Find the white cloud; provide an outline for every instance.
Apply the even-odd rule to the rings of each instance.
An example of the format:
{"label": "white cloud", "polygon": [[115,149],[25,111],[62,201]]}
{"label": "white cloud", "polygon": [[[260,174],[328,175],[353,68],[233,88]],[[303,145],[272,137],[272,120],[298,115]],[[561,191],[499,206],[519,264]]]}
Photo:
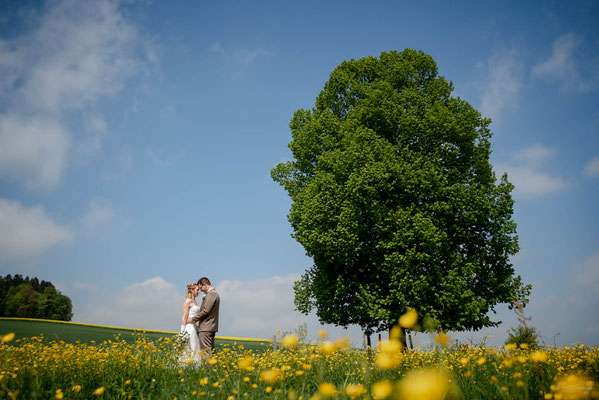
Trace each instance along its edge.
{"label": "white cloud", "polygon": [[271,56],[272,54],[271,52],[264,50],[258,50],[242,49],[235,52],[234,57],[235,61],[240,64],[250,64],[254,62],[258,57],[263,56]]}
{"label": "white cloud", "polygon": [[92,200],[86,213],[79,218],[79,223],[82,229],[83,233],[89,236],[104,237],[110,236],[110,232],[117,214],[107,200],[102,198],[97,198]]}
{"label": "white cloud", "polygon": [[209,51],[217,53],[225,53],[225,51],[220,42],[221,41],[217,41],[210,46],[208,48]]}
{"label": "white cloud", "polygon": [[[121,90],[126,80],[140,71],[142,62],[150,58],[148,47],[133,25],[124,19],[118,8],[118,2],[103,0],[91,2],[82,2],[74,0],[62,0],[49,3],[42,11],[33,29],[18,36],[0,42],[0,104],[9,105],[1,116],[2,125],[0,131],[0,151],[5,152],[16,147],[19,152],[18,156],[6,157],[1,153],[0,177],[19,180],[30,186],[51,188],[57,186],[67,163],[69,150],[80,151],[84,157],[95,152],[99,148],[101,139],[106,133],[106,127],[100,115],[87,116],[86,111],[98,98],[115,95]],[[69,117],[82,112],[83,128],[67,122],[67,111]]]}
{"label": "white cloud", "polygon": [[548,148],[541,144],[536,144],[520,151],[514,152],[512,156],[514,160],[535,166],[540,165],[545,162],[551,159],[556,153],[555,149]]}
{"label": "white cloud", "polygon": [[599,287],[599,252],[583,262],[579,265],[575,266],[575,275],[574,275],[576,283],[586,288],[595,288]]}
{"label": "white cloud", "polygon": [[584,168],[584,174],[591,177],[599,177],[599,157],[594,157],[591,161],[590,160]]}
{"label": "white cloud", "polygon": [[139,283],[134,283],[117,292],[102,290],[77,282],[77,289],[86,291],[88,297],[84,304],[74,304],[74,321],[112,326],[177,331],[181,320],[181,311],[184,293],[172,284],[159,277],[155,277]]}
{"label": "white cloud", "polygon": [[49,217],[41,206],[27,208],[16,202],[0,198],[0,261],[16,262],[35,258],[53,246],[69,244],[73,242],[73,234],[69,229],[58,224]]}
{"label": "white cloud", "polygon": [[12,114],[0,115],[0,178],[11,180],[20,180],[30,187],[38,187],[51,188],[56,186],[60,181],[66,162],[66,156],[71,143],[71,135],[59,122],[52,119],[36,116],[26,118]]}
{"label": "white cloud", "polygon": [[[292,274],[285,277],[275,277],[249,281],[236,281],[228,280],[218,283],[216,288],[221,298],[219,329],[218,335],[240,337],[269,338],[276,334],[277,330],[292,332],[301,324],[308,323],[308,337],[315,340],[318,330],[322,328],[314,315],[306,316],[294,311],[293,298],[293,283],[300,276]],[[116,326],[174,331],[179,329],[182,305],[184,300],[184,284],[179,288],[159,276],[140,283],[135,283],[117,292],[97,290],[78,282],[77,289],[86,291],[88,298],[75,302],[74,321]],[[362,335],[359,327],[353,327],[347,330],[330,326],[325,326],[332,337],[350,336],[356,346],[362,346]]]}
{"label": "white cloud", "polygon": [[489,117],[497,122],[504,109],[509,108],[514,108],[517,103],[520,90],[522,86],[522,69],[520,57],[516,51],[512,50],[502,52],[494,55],[489,58],[485,66],[487,70],[484,77],[484,82],[481,86],[480,107],[480,111],[484,117]]}
{"label": "white cloud", "polygon": [[534,67],[532,72],[535,77],[542,78],[548,81],[556,81],[559,85],[561,90],[565,91],[582,93],[592,91],[599,88],[599,70],[597,70],[597,56],[585,57],[580,57],[583,46],[583,39],[578,35],[571,33],[567,33],[556,39],[553,44],[552,55],[546,60],[538,64]]}
{"label": "white cloud", "polygon": [[542,165],[556,155],[556,150],[548,148],[541,144],[537,144],[520,151],[514,152],[511,156],[509,162],[496,164],[496,168],[499,173],[507,172],[509,181],[515,186],[514,191],[514,196],[519,198],[532,199],[559,192],[565,190],[568,186],[564,179],[559,177],[555,177],[541,170]]}

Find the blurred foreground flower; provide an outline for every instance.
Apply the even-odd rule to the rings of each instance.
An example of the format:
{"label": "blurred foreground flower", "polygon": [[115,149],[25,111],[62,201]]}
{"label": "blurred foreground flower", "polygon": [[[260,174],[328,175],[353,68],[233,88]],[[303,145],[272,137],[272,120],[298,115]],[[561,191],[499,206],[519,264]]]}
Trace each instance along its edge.
{"label": "blurred foreground flower", "polygon": [[320,349],[321,353],[325,355],[330,355],[334,353],[336,349],[335,345],[332,342],[328,341],[324,341],[320,347]]}
{"label": "blurred foreground flower", "polygon": [[333,397],[335,396],[337,392],[335,387],[336,386],[332,384],[327,382],[323,382],[319,384],[319,394],[325,398],[329,397]]}
{"label": "blurred foreground flower", "polygon": [[379,351],[376,356],[375,362],[378,367],[385,370],[388,370],[396,368],[400,365],[401,361],[402,353],[402,344],[397,340],[390,340],[382,341]]}
{"label": "blurred foreground flower", "polygon": [[432,400],[443,399],[449,388],[449,378],[447,374],[437,370],[429,369],[410,371],[398,384],[398,391],[402,399],[419,400]]}
{"label": "blurred foreground flower", "polygon": [[95,390],[94,390],[93,394],[99,396],[103,394],[104,394],[105,391],[105,387],[101,386],[103,387],[100,387]]}
{"label": "blurred foreground flower", "polygon": [[14,339],[15,335],[14,333],[9,333],[3,336],[2,337],[2,341],[5,343],[11,342]]}
{"label": "blurred foreground flower", "polygon": [[254,369],[252,365],[254,361],[254,357],[245,357],[238,360],[238,365],[239,369],[250,371]]}
{"label": "blurred foreground flower", "polygon": [[585,375],[581,374],[570,374],[558,378],[553,386],[551,387],[555,394],[555,398],[560,398],[564,400],[572,400],[589,398],[589,395],[593,388],[594,382]]}
{"label": "blurred foreground flower", "polygon": [[404,314],[399,318],[399,324],[404,328],[408,328],[408,329],[413,327],[417,321],[417,313],[415,310],[411,309]]}
{"label": "blurred foreground flower", "polygon": [[366,393],[366,390],[363,385],[359,384],[355,384],[349,383],[351,384],[348,384],[345,390],[346,394],[352,399],[361,396]]}
{"label": "blurred foreground flower", "polygon": [[372,387],[372,395],[374,400],[381,400],[387,398],[392,392],[393,387],[391,382],[387,380],[383,380],[375,383]]}
{"label": "blurred foreground flower", "polygon": [[260,375],[260,379],[268,384],[274,384],[279,380],[280,374],[279,370],[277,369],[270,369],[272,370],[267,370],[262,372]]}
{"label": "blurred foreground flower", "polygon": [[283,347],[284,346],[288,348],[292,348],[296,347],[299,341],[299,335],[297,334],[292,334],[285,336],[282,340]]}
{"label": "blurred foreground flower", "polygon": [[449,336],[444,332],[439,332],[435,337],[435,341],[439,344],[444,347],[449,343]]}
{"label": "blurred foreground flower", "polygon": [[548,357],[546,352],[539,350],[535,351],[530,355],[531,360],[535,362],[546,362]]}

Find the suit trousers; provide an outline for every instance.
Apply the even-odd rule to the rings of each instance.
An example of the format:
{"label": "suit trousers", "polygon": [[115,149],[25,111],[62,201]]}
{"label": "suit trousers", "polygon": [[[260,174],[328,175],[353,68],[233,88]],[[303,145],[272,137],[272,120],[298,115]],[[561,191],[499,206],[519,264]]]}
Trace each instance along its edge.
{"label": "suit trousers", "polygon": [[204,357],[208,359],[212,357],[212,352],[214,349],[215,336],[215,332],[203,331],[198,332],[199,340],[200,351],[202,352]]}

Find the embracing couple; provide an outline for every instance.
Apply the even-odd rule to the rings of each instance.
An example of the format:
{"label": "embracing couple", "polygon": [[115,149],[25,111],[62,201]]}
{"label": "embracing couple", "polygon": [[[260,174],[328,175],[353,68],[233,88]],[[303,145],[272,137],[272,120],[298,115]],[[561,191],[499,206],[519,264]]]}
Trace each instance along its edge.
{"label": "embracing couple", "polygon": [[[182,361],[188,363],[200,363],[203,358],[210,358],[214,349],[215,334],[218,330],[218,325],[220,298],[208,278],[203,277],[198,280],[197,284],[188,284],[187,287],[183,308],[181,324],[181,332],[187,332],[189,335],[189,339],[182,357]],[[196,298],[201,290],[205,294],[200,306],[196,302]]]}

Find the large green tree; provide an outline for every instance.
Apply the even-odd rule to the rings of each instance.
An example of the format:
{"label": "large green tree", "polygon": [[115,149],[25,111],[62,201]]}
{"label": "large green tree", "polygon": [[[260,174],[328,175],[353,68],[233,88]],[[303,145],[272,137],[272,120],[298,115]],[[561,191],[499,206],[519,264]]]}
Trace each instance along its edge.
{"label": "large green tree", "polygon": [[433,58],[421,52],[407,49],[402,52],[382,52],[379,58],[371,57],[343,62],[333,71],[311,110],[297,110],[289,124],[293,139],[289,144],[294,160],[277,165],[272,171],[272,178],[285,188],[292,200],[289,218],[295,237],[313,260],[313,265],[295,285],[295,305],[300,312],[309,313],[314,307],[321,322],[345,326],[358,323],[367,333],[389,329],[410,307],[418,310],[421,316],[438,322],[443,330],[477,329],[499,324],[488,316],[497,304],[526,299],[531,289],[515,274],[509,258],[519,250],[511,194],[513,188],[505,175],[498,180],[489,161],[491,132],[489,128],[490,121],[463,99],[451,96],[453,87],[438,71]]}

